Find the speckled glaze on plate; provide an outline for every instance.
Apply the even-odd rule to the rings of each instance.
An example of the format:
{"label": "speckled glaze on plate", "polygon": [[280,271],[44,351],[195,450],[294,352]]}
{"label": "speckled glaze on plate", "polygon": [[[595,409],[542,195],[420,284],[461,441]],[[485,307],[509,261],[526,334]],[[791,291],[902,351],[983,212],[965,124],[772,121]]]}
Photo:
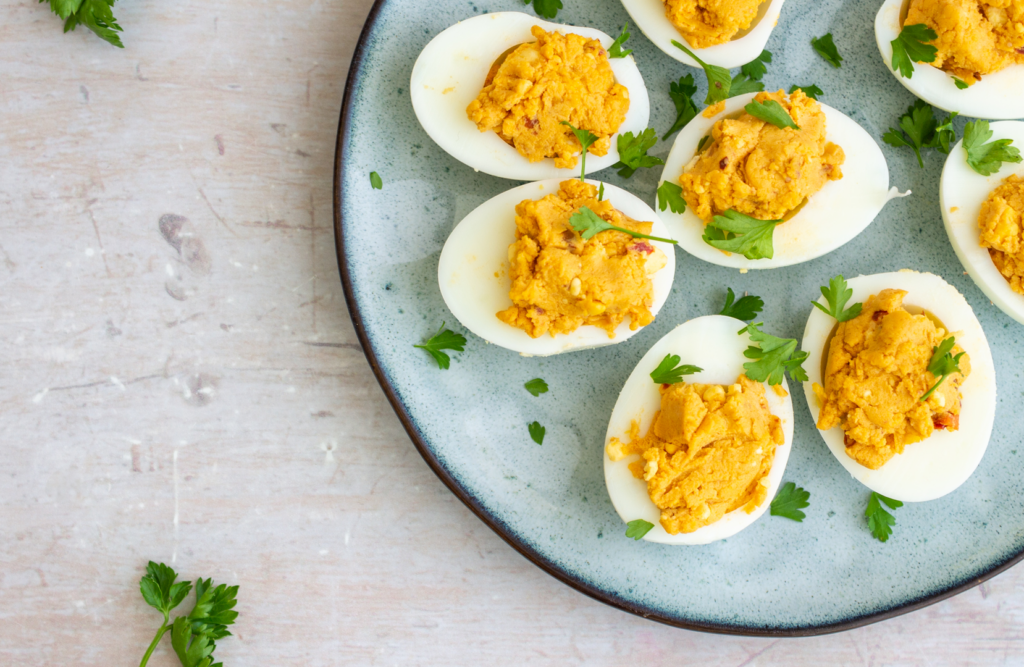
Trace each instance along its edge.
{"label": "speckled glaze on plate", "polygon": [[[417,54],[433,36],[456,21],[485,12],[523,10],[522,0],[377,0],[364,30],[346,87],[336,156],[335,219],[340,270],[351,315],[373,370],[425,460],[454,493],[503,538],[548,573],[588,595],[631,612],[684,628],[749,635],[812,635],[847,629],[916,609],[966,589],[1021,560],[1024,549],[1024,422],[1019,409],[1024,396],[1024,328],[993,306],[965,274],[942,228],[938,190],[944,156],[930,151],[921,170],[912,152],[881,144],[880,137],[914,99],[887,71],[874,44],[873,20],[879,4],[852,1],[788,2],[767,47],[775,55],[764,81],[770,89],[815,83],[825,90],[822,100],[858,121],[882,146],[894,185],[914,195],[889,203],[868,230],[836,251],[801,265],[746,274],[703,262],[678,250],[674,290],[654,323],[622,344],[547,358],[522,358],[470,335],[466,352],[454,355],[450,370],[440,372],[427,355],[410,347],[432,334],[443,321],[460,330],[441,298],[437,282],[437,259],[448,233],[464,215],[495,194],[519,184],[474,172],[436,147],[417,123],[409,100],[408,79]],[[604,430],[620,388],[648,347],[681,322],[719,310],[727,286],[764,297],[766,331],[798,339],[819,286],[838,271],[851,276],[903,269],[936,272],[964,294],[984,328],[997,364],[998,401],[995,432],[978,470],[962,487],[942,499],[900,508],[893,537],[884,545],[869,536],[863,514],[868,492],[840,466],[816,434],[803,394],[793,392],[796,430],[786,477],[811,491],[811,505],[802,524],[767,515],[734,538],[702,547],[675,547],[629,540],[604,488],[602,458]],[[635,30],[630,45],[650,91],[653,126],[663,133],[675,117],[668,84],[689,72],[704,86],[702,73],[672,61]],[[566,0],[558,22],[592,26],[615,35],[628,18],[618,0]],[[594,175],[652,202],[660,173],[655,168],[623,181],[610,169]],[[831,31],[846,62],[834,70],[811,50],[809,39]],[[522,388],[534,376],[546,379],[552,391],[535,398]],[[531,442],[526,425],[535,419],[548,427],[543,447]],[[384,190],[371,190],[368,174],[375,169],[384,178]],[[665,158],[671,142],[661,142],[651,152]]]}

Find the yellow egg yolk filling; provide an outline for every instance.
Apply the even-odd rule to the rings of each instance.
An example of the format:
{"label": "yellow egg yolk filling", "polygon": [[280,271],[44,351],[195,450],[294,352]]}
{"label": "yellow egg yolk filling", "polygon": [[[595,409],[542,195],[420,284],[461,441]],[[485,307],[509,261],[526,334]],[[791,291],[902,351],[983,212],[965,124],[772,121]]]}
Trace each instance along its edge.
{"label": "yellow egg yolk filling", "polygon": [[[844,430],[847,455],[870,469],[879,469],[894,456],[903,453],[906,445],[928,438],[936,429],[958,431],[962,397],[959,388],[970,373],[970,359],[966,354],[958,361],[962,373],[951,374],[926,401],[919,400],[939,379],[927,370],[935,349],[949,334],[925,314],[912,314],[902,306],[906,291],[886,288],[863,303],[860,315],[838,325],[828,349],[823,388],[817,384],[812,386],[822,406],[816,427],[825,430],[838,426]],[[954,356],[963,351],[957,344],[952,351]]]}
{"label": "yellow egg yolk filling", "polygon": [[993,73],[1015,64],[1024,64],[1024,0],[911,0],[904,25],[925,24],[937,33],[938,38],[930,43],[938,49],[935,60],[931,64],[956,76],[971,86],[982,79],[983,75]]}
{"label": "yellow egg yolk filling", "polygon": [[582,325],[602,327],[612,339],[616,327],[629,317],[631,330],[648,324],[655,319],[650,309],[655,299],[651,275],[668,263],[665,254],[649,242],[615,230],[603,231],[585,241],[570,223],[571,216],[585,206],[611,225],[650,235],[652,223],[636,221],[617,210],[609,200],[599,201],[597,187],[574,179],[560,183],[560,190],[539,200],[525,200],[516,206],[516,240],[509,248],[510,297],[514,305],[496,315],[501,321],[523,330],[532,337],[570,333]]}
{"label": "yellow egg yolk filling", "polygon": [[664,0],[667,18],[694,49],[701,49],[728,42],[738,33],[749,28],[757,15],[758,9],[763,0]]}
{"label": "yellow egg yolk filling", "polygon": [[979,220],[981,246],[988,248],[993,262],[1015,292],[1024,295],[1024,178],[1012,174],[1002,184],[992,191],[982,205]]}
{"label": "yellow egg yolk filling", "polygon": [[826,118],[818,103],[797,89],[789,97],[781,90],[775,93],[760,92],[754,99],[758,101],[774,100],[785,108],[800,129],[780,128],[744,112],[734,119],[728,118],[717,121],[712,128],[710,141],[695,162],[679,179],[687,205],[707,224],[715,216],[732,209],[760,220],[783,219],[821,189],[827,181],[841,179],[845,155],[841,147],[826,140]]}
{"label": "yellow egg yolk filling", "polygon": [[635,453],[642,457],[629,465],[634,475],[645,480],[651,499],[661,512],[660,523],[669,534],[688,533],[716,522],[729,512],[742,508],[748,514],[766,500],[769,484],[768,477],[777,447],[785,443],[780,419],[770,413],[762,385],[741,375],[732,386],[681,383],[661,386],[661,405],[646,436],[640,438],[638,424],[633,421],[629,444],[613,437],[605,448],[609,458],[615,462]]}
{"label": "yellow egg yolk filling", "polygon": [[587,151],[598,156],[607,155],[611,138],[625,119],[630,103],[627,89],[616,82],[606,52],[599,41],[572,34],[549,33],[535,25],[531,31],[537,41],[517,46],[502,62],[491,80],[467,108],[468,117],[483,132],[494,131],[532,163],[553,157],[557,168],[573,168],[582,147],[564,121],[594,134],[599,138]]}

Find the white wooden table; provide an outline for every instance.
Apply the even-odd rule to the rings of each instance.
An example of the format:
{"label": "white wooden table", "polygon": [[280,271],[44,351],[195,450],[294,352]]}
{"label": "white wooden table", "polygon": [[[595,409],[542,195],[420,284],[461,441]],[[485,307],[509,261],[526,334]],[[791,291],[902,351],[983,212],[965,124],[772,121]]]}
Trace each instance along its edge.
{"label": "white wooden table", "polygon": [[[1024,569],[1017,568],[971,591],[911,615],[843,634],[803,640],[768,640],[711,636],[661,626],[602,605],[560,584],[521,557],[463,507],[427,468],[399,424],[365,362],[345,309],[335,261],[331,212],[333,150],[345,74],[371,0],[123,1],[116,5],[127,49],[111,48],[84,29],[63,36],[59,20],[34,0],[0,0],[0,345],[0,665],[136,665],[161,620],[139,597],[138,580],[148,559],[171,563],[189,580],[201,576],[241,585],[235,636],[222,641],[216,655],[227,665],[452,664],[701,664],[756,665],[1024,664]],[[150,665],[178,665],[166,640]]]}

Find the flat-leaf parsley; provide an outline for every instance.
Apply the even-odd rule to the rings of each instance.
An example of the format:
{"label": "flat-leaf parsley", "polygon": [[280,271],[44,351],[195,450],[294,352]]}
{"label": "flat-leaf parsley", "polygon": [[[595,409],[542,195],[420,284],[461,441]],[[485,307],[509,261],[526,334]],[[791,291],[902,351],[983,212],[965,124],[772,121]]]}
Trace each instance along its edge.
{"label": "flat-leaf parsley", "polygon": [[552,19],[556,18],[558,11],[563,8],[562,0],[524,0],[524,4],[530,4],[532,1],[535,12],[540,16],[545,18]]}
{"label": "flat-leaf parsley", "polygon": [[929,63],[935,60],[937,52],[936,47],[926,43],[937,39],[937,33],[925,24],[914,24],[904,26],[896,39],[891,42],[893,53],[891,64],[893,71],[898,71],[902,77],[910,79],[913,75],[914,69],[914,62],[924,62]]}
{"label": "flat-leaf parsley", "polygon": [[996,173],[1004,162],[1011,163],[1020,163],[1022,159],[1019,149],[1011,146],[1012,139],[1002,139],[991,142],[987,142],[993,135],[987,120],[978,120],[966,124],[964,131],[963,146],[967,154],[967,163],[975,171],[985,177]]}
{"label": "flat-leaf parsley", "polygon": [[749,259],[773,258],[773,230],[783,220],[758,220],[731,209],[714,216],[712,221],[706,225],[702,238],[708,245],[724,251],[738,253]]}
{"label": "flat-leaf parsley", "polygon": [[841,63],[844,59],[839,53],[834,41],[831,33],[828,33],[821,37],[811,39],[812,48],[827,62],[835,68],[841,67]]}
{"label": "flat-leaf parsley", "polygon": [[689,55],[704,69],[708,82],[708,91],[704,104],[711,105],[729,98],[732,79],[728,69],[705,63],[690,50],[677,41],[672,40],[672,44]]}
{"label": "flat-leaf parsley", "polygon": [[525,383],[524,388],[531,394],[536,397],[543,393],[547,393],[549,390],[547,383],[541,378],[535,378]]}
{"label": "flat-leaf parsley", "polygon": [[892,528],[895,524],[895,518],[882,506],[882,502],[894,511],[903,506],[902,502],[884,496],[872,491],[865,513],[870,531],[880,542],[886,542],[892,533]]}
{"label": "flat-leaf parsley", "polygon": [[823,286],[819,289],[829,305],[827,309],[816,301],[812,301],[813,306],[840,322],[844,322],[854,318],[860,314],[862,307],[862,303],[855,303],[848,308],[844,307],[852,296],[853,290],[848,288],[844,278],[841,274],[830,279],[828,288]]}
{"label": "flat-leaf parsley", "polygon": [[[65,22],[64,29],[65,33],[72,31],[80,24],[92,30],[98,37],[119,48],[125,48],[118,33],[123,31],[113,14],[112,10],[116,0],[49,0],[51,9]],[[47,0],[39,0],[41,4]]]}
{"label": "flat-leaf parsley", "polygon": [[787,482],[780,489],[770,506],[770,514],[774,516],[781,516],[801,523],[806,516],[802,509],[809,506],[810,493],[802,488],[798,487],[792,482]]}
{"label": "flat-leaf parsley", "polygon": [[646,535],[650,530],[654,528],[654,524],[642,519],[637,519],[627,523],[627,529],[625,534],[627,538],[632,538],[636,541],[638,541]]}
{"label": "flat-leaf parsley", "polygon": [[784,374],[787,370],[794,380],[803,382],[809,379],[801,364],[809,356],[807,351],[796,352],[797,339],[782,339],[760,331],[761,323],[752,323],[737,333],[739,334],[747,333],[754,345],[750,345],[744,352],[744,357],[755,360],[743,365],[748,378],[758,382],[766,381],[771,385],[778,385],[782,383]]}
{"label": "flat-leaf parsley", "polygon": [[700,372],[704,369],[693,365],[680,365],[681,356],[669,354],[663,359],[655,370],[650,375],[655,384],[674,384],[683,382],[683,376]]}
{"label": "flat-leaf parsley", "polygon": [[608,51],[608,58],[623,58],[629,55],[634,51],[630,50],[622,50],[622,47],[632,34],[628,30],[628,22],[623,27],[621,34],[613,42]]}
{"label": "flat-leaf parsley", "polygon": [[735,301],[735,294],[731,288],[727,288],[727,293],[726,302],[722,310],[719,314],[744,321],[749,321],[754,319],[763,310],[764,302],[760,297],[752,295],[746,295]]}
{"label": "flat-leaf parsley", "polygon": [[530,436],[535,443],[542,446],[546,430],[538,421],[534,421],[528,425],[528,429]]}
{"label": "flat-leaf parsley", "polygon": [[686,202],[682,195],[682,187],[670,181],[664,181],[659,187],[657,191],[659,210],[665,211],[667,207],[674,213],[683,213],[686,209]]}
{"label": "flat-leaf parsley", "polygon": [[644,238],[668,243],[677,244],[676,240],[652,236],[613,225],[604,220],[588,207],[583,206],[569,218],[570,224],[574,230],[580,233],[583,240],[588,240],[600,232],[610,230],[622,232],[637,238]]}
{"label": "flat-leaf parsley", "polygon": [[663,160],[657,157],[647,155],[647,151],[657,143],[658,139],[654,128],[647,128],[638,135],[628,132],[620,134],[617,139],[617,144],[620,160],[612,165],[612,169],[618,169],[618,175],[629,179],[637,169],[648,168],[664,164]]}
{"label": "flat-leaf parsley", "polygon": [[462,352],[467,341],[463,335],[444,328],[444,321],[437,333],[429,339],[424,344],[413,345],[417,348],[423,349],[429,353],[437,363],[440,369],[448,369],[450,366],[450,356],[441,350],[449,349],[455,351]]}
{"label": "flat-leaf parsley", "polygon": [[961,352],[954,357],[951,352],[955,344],[955,337],[951,336],[942,341],[939,345],[933,348],[933,355],[927,369],[937,380],[934,384],[919,400],[923,402],[940,386],[949,375],[961,372],[959,361],[967,353]]}

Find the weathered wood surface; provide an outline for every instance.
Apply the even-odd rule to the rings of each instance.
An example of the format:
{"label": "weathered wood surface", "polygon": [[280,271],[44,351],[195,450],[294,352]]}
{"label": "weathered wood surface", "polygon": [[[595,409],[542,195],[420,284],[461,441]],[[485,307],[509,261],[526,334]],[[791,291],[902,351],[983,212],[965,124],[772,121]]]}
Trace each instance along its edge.
{"label": "weathered wood surface", "polygon": [[[698,664],[757,665],[1024,664],[1024,569],[1017,568],[952,600],[882,624],[830,637],[782,641],[711,636],[669,628],[616,611],[561,585],[518,555],[460,504],[427,469],[393,414],[366,363],[345,310],[334,257],[330,200],[334,140],[346,69],[371,0],[135,1],[117,4],[128,49],[114,50],[84,30],[62,36],[58,19],[33,0],[3,0],[0,30],[0,629],[0,665],[136,665],[160,619],[138,595],[137,582],[148,558],[172,563],[189,578],[204,576],[241,585],[237,636],[223,641],[217,654],[228,665],[445,664]],[[165,645],[150,664],[161,667],[177,664]]]}

